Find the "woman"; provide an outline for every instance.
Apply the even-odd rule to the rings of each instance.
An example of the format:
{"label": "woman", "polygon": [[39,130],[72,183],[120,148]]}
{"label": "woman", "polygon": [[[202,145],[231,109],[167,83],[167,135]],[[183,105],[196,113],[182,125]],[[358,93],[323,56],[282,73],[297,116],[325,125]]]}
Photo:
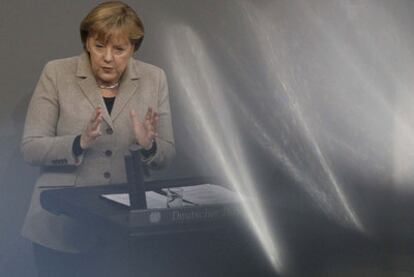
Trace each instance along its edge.
{"label": "woman", "polygon": [[30,102],[27,114],[21,148],[25,161],[42,168],[35,187],[29,211],[24,224],[22,234],[34,243],[35,255],[41,271],[50,259],[62,256],[61,260],[67,265],[69,260],[82,260],[78,253],[90,252],[97,244],[95,236],[64,215],[56,216],[46,211],[41,207],[39,199],[41,192],[45,189],[75,186],[89,186],[126,183],[124,157],[132,143],[140,145],[144,164],[151,168],[160,168],[168,164],[174,154],[174,143],[171,123],[167,84],[165,74],[161,69],[134,59],[132,55],[139,48],[144,36],[143,26],[135,11],[124,3],[115,1],[103,3],[95,7],[82,21],[80,27],[81,38],[85,51],[81,56],[51,61],[45,67]]}

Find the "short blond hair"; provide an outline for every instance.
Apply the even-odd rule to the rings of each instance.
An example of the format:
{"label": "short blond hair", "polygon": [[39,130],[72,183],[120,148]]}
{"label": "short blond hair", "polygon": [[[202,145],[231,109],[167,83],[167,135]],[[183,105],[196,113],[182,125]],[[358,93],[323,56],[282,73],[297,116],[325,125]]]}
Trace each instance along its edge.
{"label": "short blond hair", "polygon": [[80,25],[80,33],[83,46],[86,50],[86,42],[89,36],[97,36],[98,39],[106,42],[112,34],[126,33],[129,39],[134,46],[134,51],[137,51],[143,41],[144,35],[144,27],[142,22],[135,11],[131,7],[120,1],[108,1],[110,2],[105,2],[98,5],[90,11],[82,21]]}

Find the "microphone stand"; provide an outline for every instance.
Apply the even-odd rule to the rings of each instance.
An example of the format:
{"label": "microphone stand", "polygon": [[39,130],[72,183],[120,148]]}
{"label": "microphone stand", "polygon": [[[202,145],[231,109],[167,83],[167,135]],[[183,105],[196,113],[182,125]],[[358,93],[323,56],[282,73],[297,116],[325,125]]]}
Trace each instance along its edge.
{"label": "microphone stand", "polygon": [[139,150],[140,149],[135,149],[131,146],[130,151],[131,155],[126,155],[124,159],[125,159],[125,164],[128,184],[129,188],[130,206],[131,210],[143,209],[147,208],[145,189],[144,175],[146,175]]}

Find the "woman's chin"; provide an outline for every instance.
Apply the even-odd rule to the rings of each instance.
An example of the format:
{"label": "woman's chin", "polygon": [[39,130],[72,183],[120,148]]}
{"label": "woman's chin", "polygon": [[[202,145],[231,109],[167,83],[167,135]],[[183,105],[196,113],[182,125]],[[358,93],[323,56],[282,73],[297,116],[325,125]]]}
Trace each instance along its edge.
{"label": "woman's chin", "polygon": [[108,84],[112,84],[117,82],[118,80],[117,76],[107,76],[103,75],[105,76],[98,76],[98,78],[101,83]]}

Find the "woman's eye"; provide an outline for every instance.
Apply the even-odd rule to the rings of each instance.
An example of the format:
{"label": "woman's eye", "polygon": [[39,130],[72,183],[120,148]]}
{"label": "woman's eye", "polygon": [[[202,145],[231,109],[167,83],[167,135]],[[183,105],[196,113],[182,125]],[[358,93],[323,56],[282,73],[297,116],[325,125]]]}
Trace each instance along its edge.
{"label": "woman's eye", "polygon": [[96,44],[95,47],[98,48],[103,48],[103,45],[101,44]]}

